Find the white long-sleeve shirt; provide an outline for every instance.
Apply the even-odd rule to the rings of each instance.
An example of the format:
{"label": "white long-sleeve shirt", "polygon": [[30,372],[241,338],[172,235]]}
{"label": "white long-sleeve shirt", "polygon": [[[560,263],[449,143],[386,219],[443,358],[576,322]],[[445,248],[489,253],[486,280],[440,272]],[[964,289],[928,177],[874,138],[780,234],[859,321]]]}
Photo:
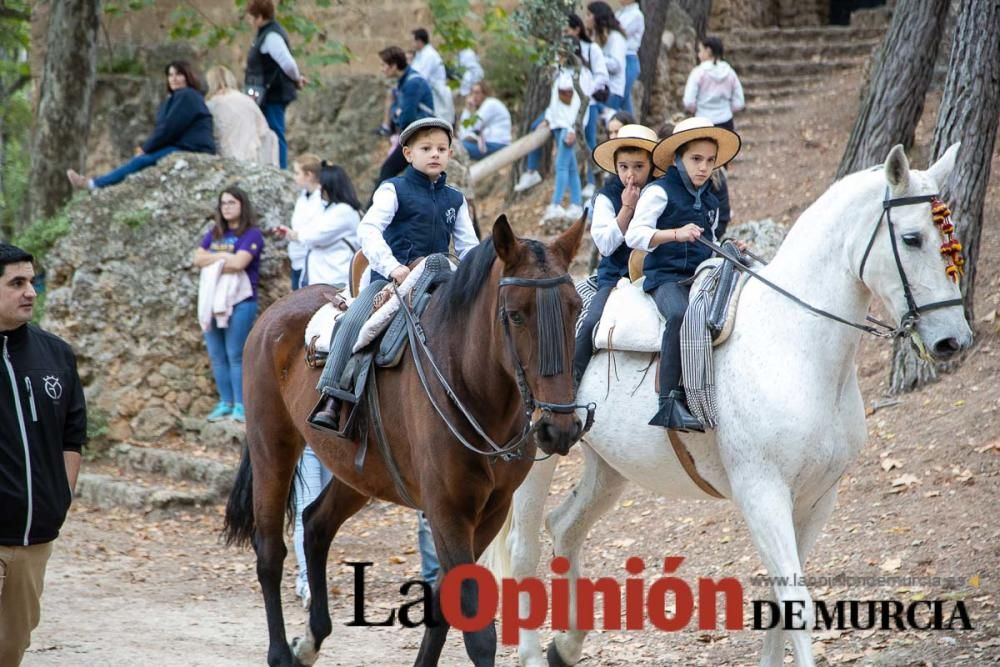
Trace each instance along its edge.
{"label": "white long-sleeve shirt", "polygon": [[[512,140],[511,117],[508,109],[501,101],[493,97],[489,97],[484,100],[477,110],[473,111],[467,108],[463,110],[459,124],[459,139],[470,139],[477,140],[479,131],[487,143],[510,144]],[[475,116],[475,121],[467,126],[465,122]]]}
{"label": "white long-sleeve shirt", "polygon": [[733,118],[733,113],[745,108],[744,92],[738,77],[729,64],[724,61],[714,62],[710,60],[702,63],[693,69],[686,83],[683,102],[686,109],[717,124],[723,123]]}
{"label": "white long-sleeve shirt", "polygon": [[625,234],[625,241],[630,248],[648,251],[655,249],[650,246],[651,239],[657,230],[657,220],[666,208],[668,201],[666,192],[662,187],[657,186],[653,187],[646,187],[641,193],[632,219]]}
{"label": "white long-sleeve shirt", "polygon": [[625,36],[617,30],[610,30],[608,38],[602,49],[607,70],[609,74],[609,89],[611,94],[623,96],[625,89],[625,62],[627,47]]}
{"label": "white long-sleeve shirt", "polygon": [[[367,259],[372,270],[388,278],[393,270],[403,265],[393,254],[391,249],[384,237],[385,230],[392,222],[398,209],[398,201],[394,185],[390,182],[383,182],[375,192],[372,204],[359,225],[358,232],[362,250]],[[463,196],[463,202],[457,214],[453,235],[455,253],[461,259],[479,243],[473,227],[467,204]]]}
{"label": "white long-sleeve shirt", "polygon": [[459,52],[458,57],[458,64],[463,70],[459,91],[460,95],[464,96],[468,96],[474,84],[482,80],[485,76],[484,71],[475,52],[470,48],[466,48]]}
{"label": "white long-sleeve shirt", "polygon": [[581,54],[583,61],[580,72],[580,87],[585,96],[592,97],[594,91],[599,89],[603,86],[609,86],[609,74],[604,55],[599,45],[593,42],[587,42],[580,40]]}
{"label": "white long-sleeve shirt", "polygon": [[591,236],[601,255],[606,257],[614,253],[626,239],[617,222],[617,216],[612,202],[606,195],[598,193],[594,200]]}
{"label": "white long-sleeve shirt", "polygon": [[358,211],[346,203],[329,204],[325,202],[318,216],[299,233],[299,241],[307,250],[306,265],[303,277],[304,285],[323,284],[343,286],[348,284],[350,264],[359,245],[357,233],[361,217]]}
{"label": "white long-sleeve shirt", "polygon": [[288,46],[283,38],[276,32],[270,32],[266,36],[260,48],[260,52],[271,56],[288,77],[297,82],[301,77],[297,64],[290,52]]}
{"label": "white long-sleeve shirt", "polygon": [[447,85],[447,77],[445,67],[442,58],[433,46],[428,44],[415,53],[410,66],[421,74],[433,88],[440,85]]}
{"label": "white long-sleeve shirt", "polygon": [[644,16],[638,3],[633,3],[620,9],[616,12],[616,16],[626,35],[627,47],[627,55],[637,55],[645,29]]}
{"label": "white long-sleeve shirt", "polygon": [[559,92],[558,88],[559,76],[553,84],[550,99],[550,103],[545,113],[545,118],[551,130],[562,129],[574,130],[581,103],[580,97],[574,89],[572,100],[569,104],[563,104],[559,98]]}
{"label": "white long-sleeve shirt", "polygon": [[[325,204],[322,200],[320,189],[318,188],[311,193],[305,190],[301,192],[295,204],[290,224],[291,229],[301,234],[310,226],[323,210]],[[305,259],[308,249],[301,241],[288,240],[288,252],[293,270],[302,270],[305,265]]]}

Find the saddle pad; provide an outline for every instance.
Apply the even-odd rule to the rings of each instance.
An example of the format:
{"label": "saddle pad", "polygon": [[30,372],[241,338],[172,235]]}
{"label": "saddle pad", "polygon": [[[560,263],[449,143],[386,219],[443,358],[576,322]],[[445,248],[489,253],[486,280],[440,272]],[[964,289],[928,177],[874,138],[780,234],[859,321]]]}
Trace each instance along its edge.
{"label": "saddle pad", "polygon": [[[336,322],[346,311],[339,310],[333,303],[327,303],[318,310],[309,321],[305,330],[305,343],[307,347],[313,343],[316,353],[328,354],[332,332]],[[354,299],[343,293],[343,296],[348,307]]]}
{"label": "saddle pad", "polygon": [[634,283],[623,277],[611,292],[598,325],[595,329],[595,347],[601,349],[642,352],[660,352],[664,322],[652,297],[643,291],[644,278]]}
{"label": "saddle pad", "polygon": [[[727,341],[733,330],[735,325],[735,317],[742,288],[750,275],[742,272],[737,280],[727,305],[724,325],[720,333],[713,338],[711,346],[716,347]],[[706,260],[698,266],[689,292],[696,295],[704,285],[706,280],[710,279],[713,273],[725,260],[717,257]]]}

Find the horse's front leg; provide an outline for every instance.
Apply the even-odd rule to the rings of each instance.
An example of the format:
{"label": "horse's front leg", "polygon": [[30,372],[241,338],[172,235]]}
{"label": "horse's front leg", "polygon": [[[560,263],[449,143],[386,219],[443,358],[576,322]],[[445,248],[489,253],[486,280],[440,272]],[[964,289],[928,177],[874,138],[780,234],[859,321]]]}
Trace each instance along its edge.
{"label": "horse's front leg", "polygon": [[273,500],[267,505],[264,485],[259,482],[262,477],[254,477],[254,490],[255,518],[257,522],[253,543],[257,559],[257,575],[263,596],[268,627],[269,643],[267,662],[270,667],[293,667],[295,663],[286,639],[280,589],[283,565],[287,552],[282,533],[284,500],[287,495],[287,488],[273,495]]}
{"label": "horse's front leg", "polygon": [[[795,652],[798,667],[815,667],[809,630],[814,626],[814,609],[812,599],[804,583],[804,575],[797,543],[791,492],[783,481],[750,475],[751,471],[745,468],[738,475],[732,476],[733,499],[742,512],[754,543],[772,581],[774,596],[781,615],[779,626],[789,625],[792,629],[784,631],[784,636],[791,639]],[[772,632],[766,637],[760,663],[760,667],[782,667],[784,638],[780,632]],[[786,608],[794,615],[785,617]]]}

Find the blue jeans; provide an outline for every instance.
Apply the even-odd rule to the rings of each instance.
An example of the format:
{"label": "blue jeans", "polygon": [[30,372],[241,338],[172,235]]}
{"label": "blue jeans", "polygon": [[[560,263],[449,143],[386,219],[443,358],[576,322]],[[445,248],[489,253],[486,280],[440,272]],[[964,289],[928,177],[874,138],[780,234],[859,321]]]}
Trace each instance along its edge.
{"label": "blue jeans", "polygon": [[[591,154],[596,147],[597,143],[597,136],[598,120],[604,108],[610,108],[614,110],[621,110],[623,101],[622,96],[612,94],[605,103],[591,101],[589,108],[587,122],[584,132],[587,145]],[[593,168],[592,159],[588,159],[586,165],[587,183],[593,185],[594,183]]]}
{"label": "blue jeans", "polygon": [[120,182],[130,175],[138,172],[154,165],[162,158],[178,150],[176,146],[167,146],[151,153],[135,156],[127,162],[116,169],[104,175],[93,179],[95,188],[101,188],[116,184]]}
{"label": "blue jeans", "polygon": [[486,152],[479,151],[479,146],[477,141],[470,139],[463,139],[462,142],[472,160],[479,160],[507,146],[507,144],[492,142],[486,142]]}
{"label": "blue jeans", "polygon": [[641,72],[639,57],[635,54],[627,54],[625,63],[626,77],[624,99],[621,109],[633,114],[632,90],[635,82],[638,78]]}
{"label": "blue jeans", "polygon": [[425,516],[423,512],[418,511],[417,515],[418,521],[418,545],[421,557],[421,578],[426,582],[433,586],[436,581],[440,571],[440,567],[430,528]]}
{"label": "blue jeans", "polygon": [[304,269],[296,269],[292,268],[291,271],[291,288],[293,291],[298,290],[301,286],[301,279]]}
{"label": "blue jeans", "polygon": [[214,377],[221,401],[227,403],[243,403],[242,382],[242,364],[243,348],[257,314],[257,303],[255,299],[248,299],[235,306],[227,328],[219,329],[213,320],[211,331],[203,333],[210,360]]}
{"label": "blue jeans", "polygon": [[282,169],[287,168],[287,143],[285,135],[285,114],[288,103],[267,103],[261,108],[270,129],[274,131],[277,136],[279,147],[279,164]]}
{"label": "blue jeans", "polygon": [[[532,151],[527,155],[526,162],[526,170],[537,171],[541,160],[542,150],[541,147]],[[534,120],[530,126],[530,130],[533,131],[544,121],[544,113]]]}
{"label": "blue jeans", "polygon": [[565,144],[565,138],[568,132],[565,128],[553,131],[557,148],[555,167],[555,185],[551,204],[561,205],[564,193],[568,190],[570,195],[570,203],[574,205],[582,205],[581,186],[575,150],[575,144],[571,146]]}
{"label": "blue jeans", "polygon": [[303,510],[314,501],[331,481],[332,475],[323,465],[310,446],[306,445],[298,465],[298,473],[294,479],[296,512],[293,536],[293,541],[298,567],[298,572],[296,584],[296,593],[305,598],[309,590],[308,586],[307,567],[303,541],[304,536],[303,521]]}

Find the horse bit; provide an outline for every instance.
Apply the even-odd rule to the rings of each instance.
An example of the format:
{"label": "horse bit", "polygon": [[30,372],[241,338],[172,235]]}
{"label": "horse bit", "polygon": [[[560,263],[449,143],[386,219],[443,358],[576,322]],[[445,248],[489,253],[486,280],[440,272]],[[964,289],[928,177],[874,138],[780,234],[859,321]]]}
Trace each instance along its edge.
{"label": "horse bit", "polygon": [[[495,456],[507,461],[524,457],[523,444],[544,424],[547,414],[568,414],[582,408],[588,412],[580,437],[588,432],[594,423],[596,404],[553,403],[536,400],[527,381],[524,367],[517,352],[510,329],[510,318],[505,301],[501,296],[503,287],[536,287],[538,310],[539,363],[541,376],[553,376],[563,372],[563,351],[559,345],[559,340],[564,330],[558,291],[560,284],[572,284],[571,276],[567,273],[553,278],[530,278],[508,277],[501,278],[497,288],[500,305],[498,314],[503,326],[505,343],[513,363],[526,421],[522,431],[502,446],[494,442],[459,398],[439,368],[427,344],[425,332],[408,303],[400,297],[407,324],[408,336],[419,378],[430,402],[453,436],[470,451],[486,456]],[[418,348],[422,351],[442,388],[472,428],[490,447],[491,451],[484,451],[468,441],[444,412],[431,391],[423,365],[417,352]],[[532,416],[535,410],[541,410],[541,418],[533,421]]]}

